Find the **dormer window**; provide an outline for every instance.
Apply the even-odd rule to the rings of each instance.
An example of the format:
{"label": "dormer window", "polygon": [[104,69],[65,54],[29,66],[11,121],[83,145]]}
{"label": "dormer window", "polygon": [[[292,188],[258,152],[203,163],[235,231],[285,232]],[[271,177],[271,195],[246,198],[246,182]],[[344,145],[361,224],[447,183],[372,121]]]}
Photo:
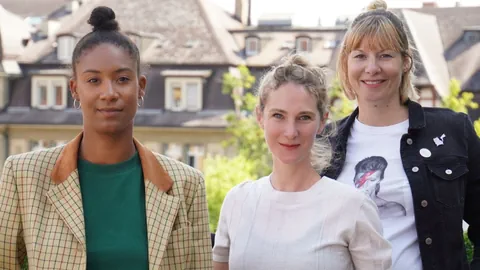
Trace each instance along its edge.
{"label": "dormer window", "polygon": [[203,83],[201,78],[166,78],[166,90],[165,95],[166,101],[165,106],[167,110],[176,111],[200,111],[203,106],[202,102],[203,98]]}
{"label": "dormer window", "polygon": [[299,52],[310,52],[311,50],[311,39],[308,37],[298,37],[296,40],[296,51]]}
{"label": "dormer window", "polygon": [[473,44],[480,41],[480,31],[465,31],[464,34],[464,41],[468,44]]}
{"label": "dormer window", "polygon": [[260,46],[259,38],[257,37],[247,37],[245,41],[245,50],[246,56],[251,56],[259,54],[260,48],[259,44]]}
{"label": "dormer window", "polygon": [[63,61],[70,61],[72,56],[73,51],[75,46],[75,37],[71,36],[59,36],[57,40],[57,56],[58,60]]}
{"label": "dormer window", "polygon": [[31,107],[39,109],[56,109],[58,110],[66,108],[67,102],[67,93],[68,89],[67,84],[67,78],[63,76],[33,76],[31,83]]}

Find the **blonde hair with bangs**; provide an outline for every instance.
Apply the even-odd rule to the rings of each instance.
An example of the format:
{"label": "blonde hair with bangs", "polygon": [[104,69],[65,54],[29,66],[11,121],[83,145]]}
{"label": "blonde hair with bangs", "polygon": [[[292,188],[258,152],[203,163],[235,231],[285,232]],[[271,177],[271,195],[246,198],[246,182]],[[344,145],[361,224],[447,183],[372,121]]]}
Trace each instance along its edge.
{"label": "blonde hair with bangs", "polygon": [[352,88],[348,80],[348,57],[351,52],[359,47],[362,41],[366,39],[370,48],[386,50],[392,50],[400,53],[404,58],[410,64],[408,69],[403,71],[400,87],[400,100],[402,104],[409,98],[414,100],[418,99],[418,94],[413,85],[414,69],[413,50],[408,38],[407,33],[401,20],[394,14],[387,10],[387,4],[382,0],[374,0],[367,8],[367,10],[356,17],[344,37],[337,63],[337,74],[341,85],[347,97],[353,101],[356,97],[355,91]]}

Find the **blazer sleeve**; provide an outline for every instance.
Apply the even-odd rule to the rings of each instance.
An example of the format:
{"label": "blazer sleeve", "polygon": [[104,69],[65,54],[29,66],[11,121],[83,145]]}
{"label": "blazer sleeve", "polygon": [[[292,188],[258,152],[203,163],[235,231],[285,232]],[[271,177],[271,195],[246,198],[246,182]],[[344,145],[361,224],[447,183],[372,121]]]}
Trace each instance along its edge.
{"label": "blazer sleeve", "polygon": [[468,152],[468,161],[467,165],[469,171],[467,177],[464,212],[464,220],[469,224],[468,231],[468,236],[474,247],[473,259],[471,263],[471,270],[480,270],[480,165],[480,139],[475,132],[473,125],[469,117],[465,115],[464,128],[465,126],[466,141]]}
{"label": "blazer sleeve", "polygon": [[18,190],[16,185],[11,156],[5,162],[0,181],[0,269],[20,269],[26,257],[26,249],[23,237],[23,231],[21,221],[19,198]]}
{"label": "blazer sleeve", "polygon": [[207,269],[211,270],[213,267],[211,245],[211,238],[209,226],[208,210],[205,185],[203,177],[199,174],[198,178],[199,178],[194,197],[193,202],[188,211],[188,216],[191,223],[192,233],[192,237],[193,253],[191,257],[189,269],[193,269],[197,270]]}
{"label": "blazer sleeve", "polygon": [[374,202],[365,195],[356,219],[355,224],[353,229],[353,233],[349,243],[349,248],[351,256],[355,269],[360,270],[384,270],[391,269],[392,265],[392,251],[390,243],[383,237],[383,231],[377,208]]}

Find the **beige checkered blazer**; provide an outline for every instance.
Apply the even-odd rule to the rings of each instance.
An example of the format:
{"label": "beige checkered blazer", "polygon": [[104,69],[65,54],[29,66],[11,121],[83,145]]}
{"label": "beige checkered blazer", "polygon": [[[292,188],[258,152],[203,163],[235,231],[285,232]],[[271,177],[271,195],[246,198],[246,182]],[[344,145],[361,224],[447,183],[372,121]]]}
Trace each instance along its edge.
{"label": "beige checkered blazer", "polygon": [[[64,146],[9,157],[5,163],[0,184],[0,269],[19,269],[24,259],[28,257],[29,269],[46,269],[50,270],[63,269],[85,269],[87,260],[84,219],[77,166],[77,156],[82,134]],[[208,221],[208,215],[203,176],[194,169],[176,161],[150,151],[134,140],[141,160],[145,181],[145,194],[148,237],[149,269],[212,269],[211,244]]]}

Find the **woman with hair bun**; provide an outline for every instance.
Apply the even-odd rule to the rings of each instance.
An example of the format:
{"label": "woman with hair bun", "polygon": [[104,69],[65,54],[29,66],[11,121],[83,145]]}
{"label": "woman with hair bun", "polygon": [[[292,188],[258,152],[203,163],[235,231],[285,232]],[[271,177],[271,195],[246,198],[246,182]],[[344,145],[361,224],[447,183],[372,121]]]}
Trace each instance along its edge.
{"label": "woman with hair bun", "polygon": [[107,7],[97,7],[92,11],[89,22],[94,28],[78,42],[72,56],[73,76],[70,81],[70,89],[74,102],[74,107],[83,111],[83,131],[66,145],[48,149],[11,156],[6,160],[0,184],[0,269],[18,269],[27,258],[30,269],[188,269],[212,269],[211,244],[204,181],[200,172],[184,164],[153,152],[146,148],[133,137],[133,123],[138,107],[142,106],[145,94],[146,78],[140,74],[140,58],[138,48],[128,37],[121,33],[113,11]]}
{"label": "woman with hair bun", "polygon": [[336,124],[337,132],[331,139],[335,154],[330,167],[321,174],[360,189],[373,199],[379,209],[384,235],[393,246],[393,270],[455,270],[480,269],[479,250],[475,249],[473,262],[469,265],[464,244],[462,219],[469,223],[468,236],[476,248],[480,243],[480,139],[476,134],[468,115],[441,108],[425,108],[414,101],[418,96],[412,84],[415,64],[412,46],[402,20],[389,10],[384,0],[376,0],[371,3],[366,10],[354,19],[345,35],[339,54],[337,68],[338,77],[348,98],[357,100],[358,108],[350,115]]}
{"label": "woman with hair bun", "polygon": [[327,177],[320,177],[316,170],[322,170],[329,164],[331,153],[328,141],[315,141],[315,137],[323,130],[327,116],[328,99],[324,72],[318,67],[312,65],[300,55],[292,55],[268,72],[260,82],[256,112],[258,123],[263,130],[266,142],[273,157],[273,173],[254,181],[246,181],[236,186],[227,194],[222,206],[213,250],[214,270],[237,269],[254,270],[275,269],[318,270],[322,269],[343,270],[384,270],[391,268],[391,248],[388,242],[383,238],[377,210],[372,200],[354,188],[337,182]]}

